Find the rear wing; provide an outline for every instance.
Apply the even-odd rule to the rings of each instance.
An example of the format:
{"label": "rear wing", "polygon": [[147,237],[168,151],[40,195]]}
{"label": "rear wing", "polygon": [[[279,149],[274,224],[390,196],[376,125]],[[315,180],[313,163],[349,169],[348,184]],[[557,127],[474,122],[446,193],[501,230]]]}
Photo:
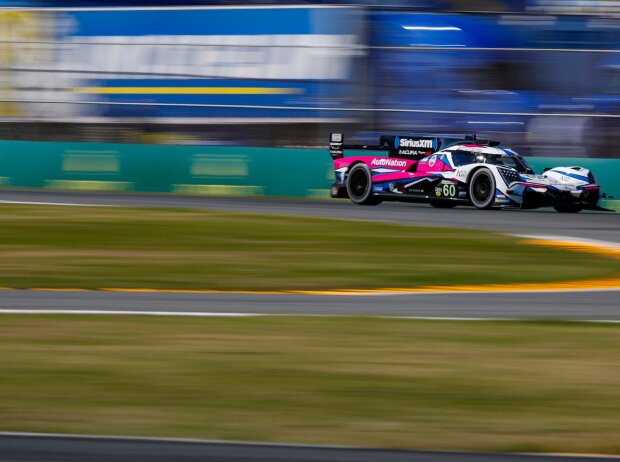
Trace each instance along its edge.
{"label": "rear wing", "polygon": [[468,135],[462,138],[436,137],[425,135],[381,135],[377,145],[357,145],[344,143],[344,135],[341,133],[331,133],[329,148],[330,154],[333,159],[342,158],[344,155],[344,150],[361,150],[388,151],[391,157],[399,157],[417,159],[427,156],[447,147],[460,144],[472,143],[490,146],[496,146],[501,143],[497,141],[477,139],[476,135]]}
{"label": "rear wing", "polygon": [[344,144],[344,135],[341,133],[330,133],[330,139],[329,150],[330,154],[333,159],[342,158],[344,155],[344,150],[367,150],[390,151],[390,147],[382,144],[380,140],[380,145],[364,145]]}

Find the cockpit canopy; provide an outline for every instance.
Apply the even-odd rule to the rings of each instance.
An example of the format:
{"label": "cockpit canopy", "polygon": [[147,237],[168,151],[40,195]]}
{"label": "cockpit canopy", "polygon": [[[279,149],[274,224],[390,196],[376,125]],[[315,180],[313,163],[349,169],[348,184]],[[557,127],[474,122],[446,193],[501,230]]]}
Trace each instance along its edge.
{"label": "cockpit canopy", "polygon": [[512,168],[520,173],[533,174],[533,170],[524,158],[520,156],[511,150],[485,146],[471,146],[466,145],[462,146],[456,146],[450,149],[453,163],[455,167],[458,167],[475,163],[483,163],[502,166]]}

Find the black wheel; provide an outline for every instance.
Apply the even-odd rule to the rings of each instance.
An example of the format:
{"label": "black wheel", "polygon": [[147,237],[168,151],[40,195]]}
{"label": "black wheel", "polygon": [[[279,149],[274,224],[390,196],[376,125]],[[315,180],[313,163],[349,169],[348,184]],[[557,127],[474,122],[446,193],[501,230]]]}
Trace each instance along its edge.
{"label": "black wheel", "polygon": [[438,200],[434,200],[429,202],[432,207],[439,208],[453,208],[457,206],[458,205],[457,203],[453,201],[444,200],[442,201]]}
{"label": "black wheel", "polygon": [[364,164],[357,164],[350,170],[347,181],[347,190],[349,197],[353,203],[360,205],[377,205],[383,201],[379,198],[372,195],[372,186],[371,173],[369,167]]}
{"label": "black wheel", "polygon": [[491,171],[486,168],[481,168],[475,172],[471,178],[469,185],[469,197],[472,204],[479,209],[491,209],[494,203],[496,188],[495,180]]}
{"label": "black wheel", "polygon": [[563,213],[577,213],[583,210],[583,206],[574,204],[557,204],[552,207],[558,212]]}

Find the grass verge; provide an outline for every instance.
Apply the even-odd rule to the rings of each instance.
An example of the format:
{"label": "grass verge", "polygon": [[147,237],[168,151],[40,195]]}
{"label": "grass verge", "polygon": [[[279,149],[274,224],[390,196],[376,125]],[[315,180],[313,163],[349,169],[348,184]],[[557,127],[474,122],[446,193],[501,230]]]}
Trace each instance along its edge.
{"label": "grass verge", "polygon": [[620,453],[620,326],[579,323],[530,322],[468,322],[343,318],[294,318],[286,317],[201,319],[128,317],[26,316],[5,315],[0,324],[0,430],[140,435],[393,447],[480,450]]}
{"label": "grass verge", "polygon": [[454,229],[402,226],[397,224],[188,210],[86,207],[50,207],[3,205],[0,209],[3,225],[0,229],[0,250],[3,256],[0,271],[0,286],[21,288],[44,287],[106,288],[111,287],[178,289],[253,290],[404,287],[432,285],[557,281],[604,277],[620,273],[620,261],[598,256],[526,245],[511,237],[489,232]]}

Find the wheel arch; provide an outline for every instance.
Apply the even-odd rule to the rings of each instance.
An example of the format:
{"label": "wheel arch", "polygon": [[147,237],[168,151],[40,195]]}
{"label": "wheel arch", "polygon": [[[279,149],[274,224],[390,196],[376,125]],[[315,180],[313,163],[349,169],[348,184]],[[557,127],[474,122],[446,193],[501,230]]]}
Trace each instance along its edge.
{"label": "wheel arch", "polygon": [[346,165],[347,171],[346,169],[347,174],[353,167],[361,163],[366,163],[361,160],[357,159],[350,163],[351,164]]}
{"label": "wheel arch", "polygon": [[[347,179],[349,175],[349,173],[356,165],[360,164],[364,164],[368,165],[362,160],[356,160],[351,163],[352,164],[346,165],[346,169],[345,175],[342,179],[343,183],[346,184]],[[335,171],[336,175],[336,180],[338,180],[338,177],[339,173]],[[372,177],[372,173],[371,171],[371,175]]]}
{"label": "wheel arch", "polygon": [[485,168],[490,171],[494,175],[492,176],[496,177],[495,172],[492,171],[487,164],[480,164],[470,170],[467,176],[466,180],[466,184],[469,185],[471,179],[475,173],[476,172],[481,169]]}
{"label": "wheel arch", "polygon": [[362,164],[366,165],[371,171],[372,173],[372,170],[369,165],[364,161],[359,159],[354,161],[348,166],[348,169],[349,171],[354,167],[357,165]]}
{"label": "wheel arch", "polygon": [[372,182],[373,174],[372,169],[368,164],[368,163],[362,160],[359,159],[354,161],[349,165],[348,165],[346,173],[346,178],[348,178],[350,171],[356,166],[360,164],[362,164],[369,168],[370,174],[371,184]]}
{"label": "wheel arch", "polygon": [[481,169],[485,168],[490,171],[495,181],[496,189],[503,193],[504,193],[509,186],[502,177],[497,170],[496,166],[487,164],[480,164],[473,168],[469,171],[465,181],[468,190],[471,179],[476,172]]}

